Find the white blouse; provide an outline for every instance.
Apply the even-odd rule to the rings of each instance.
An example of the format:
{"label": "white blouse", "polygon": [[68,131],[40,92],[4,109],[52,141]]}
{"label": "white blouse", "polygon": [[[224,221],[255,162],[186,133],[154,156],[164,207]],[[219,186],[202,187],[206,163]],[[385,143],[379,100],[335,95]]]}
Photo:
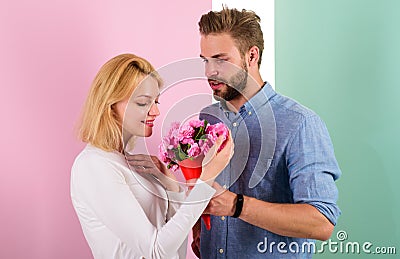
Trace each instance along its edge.
{"label": "white blouse", "polygon": [[183,191],[178,193],[167,191],[151,174],[139,174],[132,171],[128,166],[123,155],[117,152],[107,152],[88,144],[83,151],[76,158],[72,168],[71,177],[71,194],[72,202],[82,227],[83,232],[95,258],[106,258],[186,258],[187,237],[192,227],[200,216],[215,192],[213,188],[199,179],[187,197]]}

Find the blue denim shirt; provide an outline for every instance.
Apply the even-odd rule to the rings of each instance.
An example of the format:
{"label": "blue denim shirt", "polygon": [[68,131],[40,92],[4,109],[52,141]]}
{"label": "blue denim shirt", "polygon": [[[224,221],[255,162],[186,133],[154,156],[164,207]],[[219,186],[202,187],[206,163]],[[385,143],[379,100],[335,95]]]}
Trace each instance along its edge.
{"label": "blue denim shirt", "polygon": [[[222,102],[205,107],[200,114],[200,119],[205,119],[212,124],[223,122],[230,128],[235,145],[234,155],[229,164],[217,179],[219,183],[233,192],[256,198],[260,200],[276,203],[298,203],[309,204],[315,207],[335,225],[341,212],[336,203],[338,196],[338,191],[334,181],[339,178],[341,172],[335,158],[333,147],[327,128],[323,122],[314,112],[291,99],[275,92],[267,82],[260,91],[241,107],[238,113],[230,112]],[[207,231],[203,224],[201,234],[201,258],[312,258],[314,240],[281,236],[247,223],[238,218],[211,216],[211,231]]]}

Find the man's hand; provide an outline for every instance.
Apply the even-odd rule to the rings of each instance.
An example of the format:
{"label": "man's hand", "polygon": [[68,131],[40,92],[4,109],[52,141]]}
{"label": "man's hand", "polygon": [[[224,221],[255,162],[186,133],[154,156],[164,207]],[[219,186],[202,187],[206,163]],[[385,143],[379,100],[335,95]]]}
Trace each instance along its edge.
{"label": "man's hand", "polygon": [[204,214],[209,214],[217,216],[231,216],[234,214],[236,201],[236,194],[225,189],[216,182],[213,183],[213,188],[217,191],[216,193],[209,203],[204,212]]}
{"label": "man's hand", "polygon": [[199,219],[193,227],[192,229],[193,239],[191,246],[194,253],[198,258],[202,258],[200,256],[200,243],[201,225],[201,219]]}

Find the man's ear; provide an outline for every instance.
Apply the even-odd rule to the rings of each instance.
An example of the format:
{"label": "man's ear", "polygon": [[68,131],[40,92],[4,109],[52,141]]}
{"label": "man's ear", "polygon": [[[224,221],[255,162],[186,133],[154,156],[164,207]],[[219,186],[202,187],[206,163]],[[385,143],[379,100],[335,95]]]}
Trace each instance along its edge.
{"label": "man's ear", "polygon": [[259,48],[256,46],[254,46],[250,48],[248,52],[248,60],[249,67],[254,66],[258,66],[259,54]]}

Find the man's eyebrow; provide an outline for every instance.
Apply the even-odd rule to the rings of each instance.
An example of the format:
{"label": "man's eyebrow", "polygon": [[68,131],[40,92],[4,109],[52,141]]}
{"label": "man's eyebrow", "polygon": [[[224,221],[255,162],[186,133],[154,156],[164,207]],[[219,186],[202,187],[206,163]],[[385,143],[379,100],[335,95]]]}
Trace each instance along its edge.
{"label": "man's eyebrow", "polygon": [[[211,58],[220,58],[228,55],[226,54],[228,53],[221,53],[211,56]],[[207,58],[200,54],[200,58],[207,59]]]}

